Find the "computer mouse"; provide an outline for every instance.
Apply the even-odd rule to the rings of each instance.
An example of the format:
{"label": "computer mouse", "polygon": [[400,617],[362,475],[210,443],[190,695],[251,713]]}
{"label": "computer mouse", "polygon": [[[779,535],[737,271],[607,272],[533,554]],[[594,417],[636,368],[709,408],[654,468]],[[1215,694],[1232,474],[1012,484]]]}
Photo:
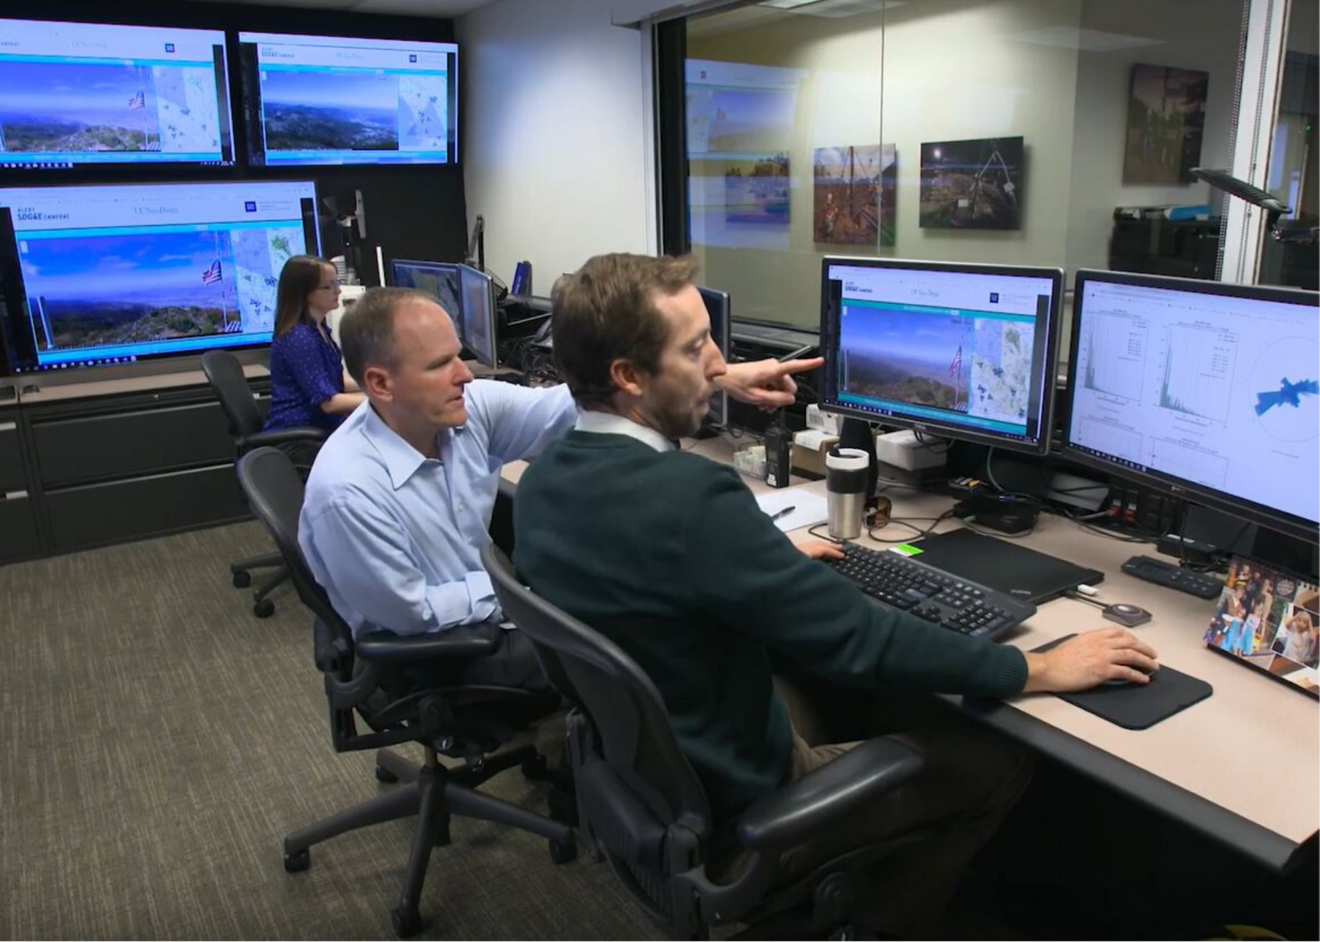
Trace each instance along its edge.
{"label": "computer mouse", "polygon": [[[1126,687],[1147,686],[1150,684],[1139,684],[1134,681],[1120,678],[1106,681],[1099,686],[1104,687]],[[1150,678],[1150,682],[1153,683],[1158,675],[1158,672],[1149,672],[1142,671]],[[1140,668],[1134,668],[1140,671]]]}
{"label": "computer mouse", "polygon": [[1102,616],[1107,619],[1128,627],[1133,627],[1148,622],[1152,619],[1152,613],[1138,606],[1128,603],[1113,603],[1103,607]]}

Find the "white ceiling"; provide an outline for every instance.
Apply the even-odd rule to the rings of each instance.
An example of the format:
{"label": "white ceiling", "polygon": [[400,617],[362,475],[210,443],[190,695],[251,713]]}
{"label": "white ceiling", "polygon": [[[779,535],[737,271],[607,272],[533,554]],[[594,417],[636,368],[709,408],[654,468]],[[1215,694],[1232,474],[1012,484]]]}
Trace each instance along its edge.
{"label": "white ceiling", "polygon": [[237,0],[241,2],[262,5],[359,12],[364,13],[393,14],[447,18],[460,16],[478,7],[487,5],[497,0]]}

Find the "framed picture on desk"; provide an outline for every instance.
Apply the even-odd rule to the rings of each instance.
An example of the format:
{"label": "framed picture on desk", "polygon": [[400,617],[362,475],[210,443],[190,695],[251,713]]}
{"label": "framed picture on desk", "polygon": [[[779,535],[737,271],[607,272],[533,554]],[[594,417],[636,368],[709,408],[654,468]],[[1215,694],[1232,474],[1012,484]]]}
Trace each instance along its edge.
{"label": "framed picture on desk", "polygon": [[1233,557],[1215,615],[1204,638],[1208,646],[1299,688],[1320,700],[1320,592],[1314,583],[1245,557]]}

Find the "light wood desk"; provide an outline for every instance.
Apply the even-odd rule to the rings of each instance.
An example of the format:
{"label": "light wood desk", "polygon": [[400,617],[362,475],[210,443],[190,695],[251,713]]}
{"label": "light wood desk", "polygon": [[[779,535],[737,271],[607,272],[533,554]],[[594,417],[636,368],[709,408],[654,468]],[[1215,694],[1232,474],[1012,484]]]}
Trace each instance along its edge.
{"label": "light wood desk", "polygon": [[[1202,639],[1217,604],[1135,579],[1120,571],[1122,561],[1149,548],[1104,537],[1054,515],[1042,515],[1034,533],[1013,542],[1105,572],[1100,599],[1135,603],[1152,612],[1153,620],[1132,630],[1155,648],[1162,662],[1212,684],[1213,696],[1143,731],[1128,731],[1049,694],[1021,696],[1002,703],[964,702],[962,697],[948,697],[967,713],[1063,763],[1114,788],[1196,830],[1219,839],[1274,870],[1286,870],[1304,842],[1314,839],[1320,824],[1320,704],[1303,693],[1206,648]],[[1049,602],[1002,643],[1030,649],[1067,634],[1111,625],[1092,605],[1064,598]],[[950,497],[892,487],[893,517],[936,517],[952,505]],[[725,438],[698,442],[693,451],[730,464],[733,447]],[[906,536],[909,530],[894,523],[877,534],[891,540]],[[511,464],[504,475],[515,483],[524,467]],[[769,490],[763,483],[745,479],[754,493]],[[936,532],[960,528],[959,521],[945,521]],[[810,538],[803,529],[788,535],[795,540]],[[885,549],[864,535],[858,543]],[[823,481],[804,485],[823,494]]]}

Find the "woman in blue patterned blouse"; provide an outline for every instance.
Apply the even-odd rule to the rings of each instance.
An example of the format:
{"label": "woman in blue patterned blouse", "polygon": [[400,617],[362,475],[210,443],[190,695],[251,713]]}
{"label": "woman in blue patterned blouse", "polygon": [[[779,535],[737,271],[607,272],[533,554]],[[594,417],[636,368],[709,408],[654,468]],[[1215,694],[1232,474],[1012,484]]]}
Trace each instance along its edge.
{"label": "woman in blue patterned blouse", "polygon": [[340,291],[334,266],[326,260],[315,256],[301,255],[289,259],[282,269],[277,288],[276,317],[270,358],[271,406],[265,429],[312,426],[333,430],[365,399],[355,382],[344,372],[341,353],[325,322],[328,313],[338,307]]}

